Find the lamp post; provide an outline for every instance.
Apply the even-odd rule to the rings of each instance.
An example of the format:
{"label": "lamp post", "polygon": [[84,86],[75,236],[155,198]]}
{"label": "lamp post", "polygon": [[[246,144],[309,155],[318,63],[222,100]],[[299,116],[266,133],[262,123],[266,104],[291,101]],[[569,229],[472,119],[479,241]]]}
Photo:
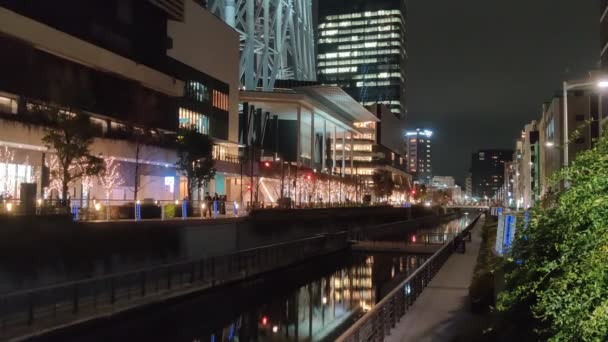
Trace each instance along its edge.
{"label": "lamp post", "polygon": [[[568,91],[579,88],[586,89],[596,87],[600,89],[604,89],[608,88],[608,78],[604,78],[600,79],[597,78],[591,81],[574,82],[570,81],[564,81],[563,84],[563,118],[564,126],[563,133],[564,131],[563,142],[563,166],[567,167],[569,163],[568,138]],[[601,112],[599,115],[601,121]],[[601,111],[601,107],[599,110]]]}

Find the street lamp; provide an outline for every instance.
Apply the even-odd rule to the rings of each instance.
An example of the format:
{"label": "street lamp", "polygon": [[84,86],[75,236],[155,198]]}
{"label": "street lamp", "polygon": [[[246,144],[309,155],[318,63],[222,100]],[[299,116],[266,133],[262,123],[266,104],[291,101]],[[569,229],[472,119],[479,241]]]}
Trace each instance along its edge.
{"label": "street lamp", "polygon": [[[563,133],[564,131],[563,144],[564,148],[563,155],[564,159],[563,162],[563,166],[567,167],[569,163],[568,146],[568,91],[573,89],[580,88],[591,88],[595,87],[600,89],[604,89],[608,88],[608,79],[605,75],[604,78],[597,78],[591,81],[576,82],[564,81],[563,84],[563,105],[564,103],[563,116],[564,126]],[[601,121],[601,112],[599,118]],[[547,143],[547,146],[552,147],[548,145],[550,143]]]}

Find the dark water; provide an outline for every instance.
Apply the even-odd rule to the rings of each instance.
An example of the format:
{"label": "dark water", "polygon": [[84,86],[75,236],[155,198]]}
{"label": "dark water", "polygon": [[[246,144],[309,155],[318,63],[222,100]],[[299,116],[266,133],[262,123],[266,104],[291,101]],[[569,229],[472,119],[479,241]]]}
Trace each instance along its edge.
{"label": "dark water", "polygon": [[[344,252],[315,259],[288,269],[271,273],[259,279],[255,279],[173,301],[155,305],[46,336],[43,340],[80,341],[255,341],[332,341],[369,310],[392,289],[425,261],[426,256],[385,253],[372,254]],[[453,234],[466,226],[467,221],[465,217],[426,231],[439,234]]]}

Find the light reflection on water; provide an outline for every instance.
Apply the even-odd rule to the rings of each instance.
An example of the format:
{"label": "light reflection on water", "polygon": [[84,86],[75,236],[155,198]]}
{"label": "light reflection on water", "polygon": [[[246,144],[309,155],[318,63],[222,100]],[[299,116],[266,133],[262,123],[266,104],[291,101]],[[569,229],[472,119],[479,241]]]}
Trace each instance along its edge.
{"label": "light reflection on water", "polygon": [[380,300],[382,286],[399,275],[407,275],[424,262],[425,256],[386,254],[376,254],[372,255],[360,255],[360,261],[353,265],[339,269],[328,275],[314,280],[298,288],[287,296],[272,299],[250,312],[243,313],[215,334],[207,337],[199,337],[194,340],[203,341],[295,341],[301,340],[312,341],[332,340],[352,322],[369,310]]}
{"label": "light reflection on water", "polygon": [[[275,298],[261,305],[252,312],[245,312],[211,336],[199,337],[195,341],[234,342],[248,341],[329,341],[334,339],[357,319],[372,308],[390,289],[405,278],[425,261],[427,257],[421,256],[386,253],[360,255],[361,260],[350,266],[339,269],[329,275],[314,280],[294,290],[290,295],[280,298]],[[431,233],[449,237],[462,231],[469,223],[469,217],[465,216],[433,228],[419,230],[416,234]]]}

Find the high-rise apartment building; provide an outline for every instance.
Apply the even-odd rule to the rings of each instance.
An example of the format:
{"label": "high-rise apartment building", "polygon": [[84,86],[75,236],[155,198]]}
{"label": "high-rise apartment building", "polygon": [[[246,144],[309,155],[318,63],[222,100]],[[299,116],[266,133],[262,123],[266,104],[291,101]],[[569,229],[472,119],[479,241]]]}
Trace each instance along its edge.
{"label": "high-rise apartment building", "polygon": [[424,129],[417,129],[412,131],[406,131],[405,135],[406,143],[406,157],[408,165],[408,170],[414,177],[418,183],[429,184],[431,183],[432,173],[431,160],[432,162],[431,143],[432,131]]}
{"label": "high-rise apartment building", "polygon": [[471,173],[472,175],[472,196],[481,199],[492,198],[504,184],[504,173],[505,163],[512,161],[513,157],[513,150],[480,150],[472,155]]}
{"label": "high-rise apartment building", "polygon": [[407,61],[406,42],[406,7],[405,0],[319,0],[319,21],[317,35],[317,54],[318,80],[323,83],[339,86],[364,105],[370,105],[378,103],[386,105],[398,118],[404,118],[406,114],[406,65]]}

